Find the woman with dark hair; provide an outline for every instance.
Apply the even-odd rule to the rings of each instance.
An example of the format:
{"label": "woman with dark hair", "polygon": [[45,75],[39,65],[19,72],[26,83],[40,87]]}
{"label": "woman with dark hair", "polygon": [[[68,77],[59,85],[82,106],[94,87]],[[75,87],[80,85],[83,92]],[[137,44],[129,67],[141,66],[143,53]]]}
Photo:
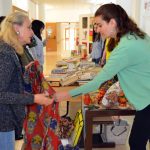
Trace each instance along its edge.
{"label": "woman with dark hair", "polygon": [[97,27],[96,22],[93,27],[93,38],[92,51],[90,55],[91,59],[92,57],[92,62],[95,62],[96,65],[98,65],[100,61],[102,53],[104,42],[101,37],[100,35],[101,34],[97,32]]}
{"label": "woman with dark hair", "polygon": [[32,22],[32,29],[34,33],[33,40],[35,40],[35,42],[34,47],[30,48],[30,52],[32,53],[33,58],[38,60],[43,70],[44,60],[44,53],[43,48],[45,45],[46,44],[45,41],[42,41],[42,36],[41,36],[43,29],[44,31],[45,26],[43,22],[39,20],[35,20],[33,21]]}
{"label": "woman with dark hair", "polygon": [[97,90],[101,84],[110,79],[117,74],[120,85],[125,95],[128,100],[135,108],[137,110],[133,124],[129,140],[130,150],[146,150],[146,146],[147,142],[150,137],[150,121],[149,117],[150,113],[150,57],[150,37],[145,33],[139,29],[132,19],[130,19],[126,12],[121,6],[112,3],[103,5],[96,11],[95,16],[95,20],[98,26],[98,32],[100,32],[102,37],[107,38],[114,38],[117,46],[112,47],[113,43],[109,43],[113,50],[106,64],[103,68],[93,80],[82,86],[78,88],[72,90],[68,92],[57,93],[56,96],[57,99],[62,100],[66,98],[70,98],[70,96],[75,96]]}
{"label": "woman with dark hair", "polygon": [[36,20],[32,21],[32,29],[35,35],[42,41],[42,39],[41,35],[43,30],[44,30],[45,26],[43,22],[39,20]]}

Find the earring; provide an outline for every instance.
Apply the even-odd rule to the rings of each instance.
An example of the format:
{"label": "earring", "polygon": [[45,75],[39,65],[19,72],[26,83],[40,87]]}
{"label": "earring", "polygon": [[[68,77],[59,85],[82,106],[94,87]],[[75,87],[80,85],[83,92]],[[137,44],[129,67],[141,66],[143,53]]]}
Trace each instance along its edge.
{"label": "earring", "polygon": [[113,29],[109,31],[111,32],[110,33],[112,34],[116,31]]}
{"label": "earring", "polygon": [[115,29],[111,29],[110,31],[110,35],[113,36],[117,33],[116,32]]}
{"label": "earring", "polygon": [[18,31],[15,33],[18,35],[21,33]]}

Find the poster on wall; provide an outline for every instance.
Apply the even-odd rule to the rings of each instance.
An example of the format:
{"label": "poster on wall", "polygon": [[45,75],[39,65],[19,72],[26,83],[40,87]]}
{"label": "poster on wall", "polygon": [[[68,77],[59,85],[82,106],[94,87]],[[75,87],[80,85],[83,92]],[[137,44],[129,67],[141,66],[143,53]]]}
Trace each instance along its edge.
{"label": "poster on wall", "polygon": [[87,17],[83,17],[82,20],[82,28],[87,28],[88,26],[88,18]]}
{"label": "poster on wall", "polygon": [[144,0],[144,12],[146,16],[150,16],[150,0]]}
{"label": "poster on wall", "polygon": [[141,2],[142,6],[141,11],[141,27],[143,30],[144,31],[149,35],[150,35],[150,27],[149,29],[150,23],[150,0],[145,0]]}

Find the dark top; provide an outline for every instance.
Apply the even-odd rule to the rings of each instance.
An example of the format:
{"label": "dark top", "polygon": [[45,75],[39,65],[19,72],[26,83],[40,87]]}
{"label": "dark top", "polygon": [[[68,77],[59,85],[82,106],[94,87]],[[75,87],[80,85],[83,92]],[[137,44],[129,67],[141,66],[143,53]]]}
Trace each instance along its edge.
{"label": "dark top", "polygon": [[17,127],[15,126],[20,127],[22,128],[23,120],[25,116],[25,105],[32,104],[33,104],[34,100],[34,96],[30,94],[24,93],[24,83],[22,75],[22,71],[20,63],[18,58],[16,54],[14,49],[10,46],[2,41],[0,41],[0,132],[5,131],[11,131],[15,129]]}
{"label": "dark top", "polygon": [[27,47],[25,45],[24,49],[24,53],[19,57],[21,61],[21,65],[24,67],[30,63],[30,62],[34,61],[34,60],[29,51]]}

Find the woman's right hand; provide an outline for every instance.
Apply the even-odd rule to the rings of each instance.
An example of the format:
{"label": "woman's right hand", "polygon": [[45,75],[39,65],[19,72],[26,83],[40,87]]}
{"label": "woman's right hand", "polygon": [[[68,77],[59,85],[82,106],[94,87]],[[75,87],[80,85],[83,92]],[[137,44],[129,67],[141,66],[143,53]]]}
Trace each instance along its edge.
{"label": "woman's right hand", "polygon": [[46,94],[35,94],[34,97],[34,103],[41,105],[43,105],[47,106],[53,103],[54,102],[54,98],[50,99]]}
{"label": "woman's right hand", "polygon": [[56,92],[54,95],[54,97],[56,102],[60,102],[64,100],[68,100],[72,98],[71,97],[68,92]]}

